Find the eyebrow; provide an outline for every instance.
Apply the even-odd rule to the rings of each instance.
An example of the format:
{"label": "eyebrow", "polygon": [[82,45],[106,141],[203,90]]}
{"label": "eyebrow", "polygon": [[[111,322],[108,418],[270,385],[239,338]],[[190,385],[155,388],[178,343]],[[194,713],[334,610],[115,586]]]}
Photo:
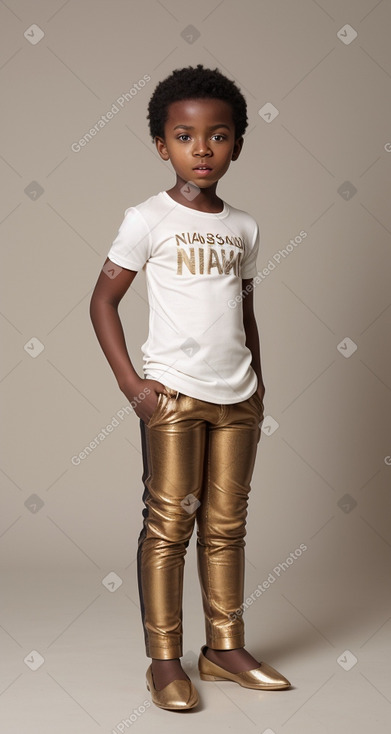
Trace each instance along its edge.
{"label": "eyebrow", "polygon": [[[229,126],[223,123],[214,125],[209,128],[211,130],[215,130],[215,129],[223,127],[229,129],[227,130],[231,130]],[[182,124],[178,124],[172,129],[176,130],[177,128],[181,128],[191,130],[195,128],[192,126]]]}

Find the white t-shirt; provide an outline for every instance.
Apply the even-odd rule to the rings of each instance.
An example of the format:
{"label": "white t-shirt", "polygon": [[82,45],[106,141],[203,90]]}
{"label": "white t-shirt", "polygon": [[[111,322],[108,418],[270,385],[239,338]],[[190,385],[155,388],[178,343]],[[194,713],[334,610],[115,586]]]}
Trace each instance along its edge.
{"label": "white t-shirt", "polygon": [[122,223],[108,253],[108,258],[114,263],[124,268],[136,271],[145,270],[150,313],[148,338],[142,346],[144,376],[158,381],[185,394],[206,401],[221,404],[231,404],[248,399],[257,389],[257,377],[251,365],[252,357],[250,350],[246,347],[241,294],[243,278],[249,279],[257,275],[256,260],[259,244],[259,229],[256,221],[247,213],[224,203],[224,209],[218,213],[200,212],[174,201],[165,190],[126,210]]}

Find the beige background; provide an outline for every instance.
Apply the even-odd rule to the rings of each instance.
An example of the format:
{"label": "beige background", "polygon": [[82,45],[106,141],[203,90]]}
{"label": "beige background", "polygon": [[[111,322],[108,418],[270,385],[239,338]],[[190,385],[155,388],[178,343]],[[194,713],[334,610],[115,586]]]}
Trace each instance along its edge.
{"label": "beige background", "polygon": [[[272,573],[275,582],[246,610],[247,648],[281,670],[293,682],[293,690],[275,694],[248,691],[232,684],[200,684],[195,661],[205,637],[192,538],[187,557],[184,606],[184,660],[202,695],[203,709],[185,719],[188,730],[226,731],[228,725],[246,732],[367,732],[369,727],[385,733],[391,716],[390,638],[391,326],[391,245],[390,4],[387,0],[207,1],[9,0],[0,4],[2,133],[0,169],[4,185],[1,204],[2,268],[1,336],[2,482],[0,541],[2,577],[1,630],[0,715],[8,732],[124,732],[123,720],[150,698],[144,683],[145,659],[137,590],[135,557],[142,516],[142,469],[138,418],[129,413],[86,459],[71,462],[127,406],[93,333],[88,311],[91,292],[126,208],[174,184],[173,169],[159,158],[149,137],[146,117],[148,100],[158,82],[176,68],[201,62],[234,78],[247,98],[249,122],[242,153],[217,187],[220,197],[257,217],[262,235],[258,271],[303,230],[308,233],[254,289],[265,383],[265,418],[253,482],[248,519],[246,589],[248,595]],[[144,276],[139,274],[120,307],[130,353],[141,375],[141,346],[147,335],[148,313]],[[71,148],[146,73],[152,78],[78,153]],[[151,706],[136,716],[138,732],[157,726],[182,732],[183,720]],[[302,543],[308,548],[288,566],[280,566]],[[269,123],[265,118],[270,104],[279,112]],[[105,578],[116,573],[111,588]]]}

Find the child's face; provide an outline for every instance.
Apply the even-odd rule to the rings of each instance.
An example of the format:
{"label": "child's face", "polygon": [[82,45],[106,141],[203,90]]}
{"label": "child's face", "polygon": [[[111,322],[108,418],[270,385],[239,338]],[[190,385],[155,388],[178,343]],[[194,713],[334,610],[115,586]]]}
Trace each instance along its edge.
{"label": "child's face", "polygon": [[[163,160],[170,160],[177,175],[177,183],[193,182],[202,189],[206,189],[214,184],[225,174],[229,167],[231,160],[236,160],[240,153],[243,143],[243,138],[235,139],[235,129],[230,104],[220,99],[202,98],[204,99],[191,99],[173,102],[168,109],[168,116],[164,131],[164,139],[156,137],[155,142],[158,151]],[[207,166],[207,170],[201,171],[196,168],[202,165]]]}

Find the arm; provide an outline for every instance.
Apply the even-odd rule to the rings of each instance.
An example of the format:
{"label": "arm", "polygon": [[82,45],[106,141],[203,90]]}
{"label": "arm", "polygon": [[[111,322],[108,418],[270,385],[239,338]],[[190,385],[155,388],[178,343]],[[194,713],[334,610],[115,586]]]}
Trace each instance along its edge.
{"label": "arm", "polygon": [[[144,399],[136,403],[135,413],[147,423],[157,403],[157,393],[165,391],[164,385],[156,380],[146,380],[140,377],[133,367],[127,350],[124,333],[118,311],[118,305],[136,276],[138,272],[122,268],[114,278],[110,278],[102,269],[97,280],[90,302],[90,316],[97,337],[101,347],[113,371],[120,389],[131,403],[142,391],[147,395]],[[106,258],[105,264],[110,261]],[[149,393],[145,388],[149,388]]]}
{"label": "arm", "polygon": [[265,392],[265,388],[262,375],[259,337],[257,325],[253,307],[253,288],[244,289],[252,284],[252,279],[242,279],[242,289],[245,293],[243,300],[243,321],[246,338],[246,345],[252,353],[252,360],[251,364],[258,378],[258,385],[257,390],[259,397],[263,400]]}

